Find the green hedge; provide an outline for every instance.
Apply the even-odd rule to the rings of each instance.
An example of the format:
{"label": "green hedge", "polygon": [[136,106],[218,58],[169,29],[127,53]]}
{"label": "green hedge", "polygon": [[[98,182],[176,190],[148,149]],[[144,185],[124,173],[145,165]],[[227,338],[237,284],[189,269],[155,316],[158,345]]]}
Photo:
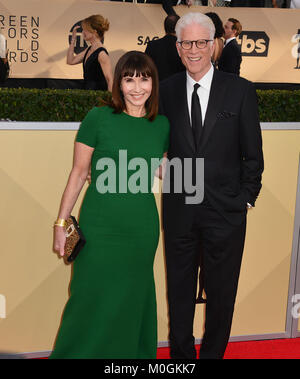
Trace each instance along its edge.
{"label": "green hedge", "polygon": [[107,99],[110,94],[109,92],[97,91],[71,90],[37,89],[14,89],[0,88],[0,119],[8,119],[14,121],[81,121],[89,110],[94,106],[100,104],[100,99]]}
{"label": "green hedge", "polygon": [[[89,109],[96,105],[100,105],[100,99],[109,99],[110,92],[96,91],[70,90],[38,89],[16,89],[0,88],[0,119],[8,119],[14,121],[81,121]],[[257,90],[258,95],[260,118],[262,122],[300,122],[300,91],[274,90]]]}

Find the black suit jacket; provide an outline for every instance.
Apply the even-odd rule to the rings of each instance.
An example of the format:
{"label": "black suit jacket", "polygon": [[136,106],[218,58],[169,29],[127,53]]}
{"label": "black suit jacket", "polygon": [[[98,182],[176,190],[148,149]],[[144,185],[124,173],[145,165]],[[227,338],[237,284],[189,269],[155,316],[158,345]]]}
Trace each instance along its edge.
{"label": "black suit jacket", "polygon": [[185,68],[181,61],[176,48],[176,36],[168,34],[163,37],[163,38],[155,40],[149,42],[145,51],[153,60],[157,67],[160,81],[165,79],[181,71],[185,71]]}
{"label": "black suit jacket", "polygon": [[[204,185],[205,197],[213,208],[222,215],[230,224],[239,225],[244,219],[247,201],[254,206],[257,197],[261,188],[261,177],[264,165],[263,160],[261,132],[258,112],[256,91],[252,83],[235,75],[221,72],[215,70],[213,77],[208,104],[201,138],[196,148],[194,141],[188,113],[185,72],[177,74],[161,83],[160,92],[160,113],[166,115],[170,122],[170,143],[168,151],[168,160],[178,157],[182,163],[185,158],[191,158],[194,163],[196,158],[204,158]],[[192,204],[186,204],[186,193],[174,193],[172,186],[174,176],[170,170],[170,176],[166,175],[165,181],[170,179],[171,187],[170,193],[163,193],[163,223],[165,231],[177,234],[184,233],[190,229],[194,213],[198,205]]]}
{"label": "black suit jacket", "polygon": [[232,73],[239,75],[240,73],[240,67],[242,60],[241,51],[239,46],[236,40],[232,40],[223,48],[221,56],[218,63],[218,69],[221,71]]}

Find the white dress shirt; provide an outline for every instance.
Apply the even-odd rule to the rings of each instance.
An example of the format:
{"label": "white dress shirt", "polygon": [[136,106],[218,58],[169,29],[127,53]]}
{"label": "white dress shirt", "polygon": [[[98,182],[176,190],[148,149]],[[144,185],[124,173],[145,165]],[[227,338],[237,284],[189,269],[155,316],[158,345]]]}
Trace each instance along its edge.
{"label": "white dress shirt", "polygon": [[230,42],[235,39],[237,38],[235,37],[231,37],[233,38],[230,38],[226,40],[225,39],[224,47]]}
{"label": "white dress shirt", "polygon": [[190,119],[190,125],[191,123],[191,102],[192,94],[194,90],[194,84],[198,83],[200,86],[197,91],[201,108],[202,120],[202,125],[204,125],[204,123],[209,97],[212,80],[214,72],[214,68],[211,64],[211,67],[207,73],[201,78],[199,82],[197,82],[187,73],[187,79],[186,83],[187,87],[187,100]]}

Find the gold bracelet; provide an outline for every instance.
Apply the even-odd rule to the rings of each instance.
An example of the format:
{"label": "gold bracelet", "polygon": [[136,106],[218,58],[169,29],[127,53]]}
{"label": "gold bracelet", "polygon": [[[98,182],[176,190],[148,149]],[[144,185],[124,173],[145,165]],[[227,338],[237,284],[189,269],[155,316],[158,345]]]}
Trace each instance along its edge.
{"label": "gold bracelet", "polygon": [[66,220],[61,218],[59,218],[55,221],[54,226],[59,226],[64,227],[66,224]]}

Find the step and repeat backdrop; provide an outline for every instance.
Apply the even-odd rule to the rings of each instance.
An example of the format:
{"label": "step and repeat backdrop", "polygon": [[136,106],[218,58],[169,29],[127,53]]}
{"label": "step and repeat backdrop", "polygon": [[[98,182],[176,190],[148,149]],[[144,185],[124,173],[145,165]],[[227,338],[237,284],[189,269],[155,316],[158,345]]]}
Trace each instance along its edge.
{"label": "step and repeat backdrop", "polygon": [[[0,356],[6,354],[42,352],[45,356],[52,349],[60,323],[62,313],[67,300],[72,268],[68,266],[52,251],[53,223],[57,216],[60,201],[72,164],[75,130],[5,130],[0,130],[0,181],[1,185],[0,212],[1,247],[0,252]],[[300,291],[293,297],[289,294],[290,282],[297,271],[296,258],[292,251],[298,247],[297,239],[293,239],[295,229],[299,230],[299,213],[295,212],[297,192],[300,200],[300,183],[298,183],[300,134],[298,130],[263,130],[265,166],[262,191],[253,210],[248,213],[246,241],[231,336],[236,340],[283,338],[289,337],[288,325],[292,320],[297,323],[300,316]],[[156,254],[154,269],[157,299],[158,325],[158,339],[161,345],[168,340],[168,310],[166,298],[166,281],[162,232]],[[201,339],[204,327],[204,305],[197,305],[194,328],[195,337]],[[77,217],[87,185],[86,184],[72,213]],[[160,195],[155,194],[158,210],[161,210]],[[40,123],[33,123],[32,129],[45,126]],[[294,218],[298,217],[298,228]],[[48,125],[49,129],[57,125]],[[65,128],[59,124],[56,128]]]}
{"label": "step and repeat backdrop", "polygon": [[[0,30],[6,38],[12,70],[11,77],[18,78],[82,79],[82,65],[70,66],[66,64],[66,55],[73,27],[83,19],[93,14],[101,14],[110,20],[110,28],[105,37],[105,43],[114,64],[123,53],[130,50],[144,51],[149,40],[160,38],[164,35],[163,22],[166,15],[161,5],[143,4],[89,0],[52,0],[48,2],[37,0],[27,0],[23,2],[16,0],[0,0]],[[240,75],[255,82],[300,83],[299,57],[300,53],[300,10],[261,8],[233,8],[221,7],[213,8],[194,6],[189,8],[183,5],[176,7],[176,12],[180,15],[190,11],[216,11],[224,22],[230,17],[238,18],[243,27],[243,31],[238,40],[241,47],[243,59]],[[82,35],[78,32],[76,51],[80,51],[86,47]]]}

